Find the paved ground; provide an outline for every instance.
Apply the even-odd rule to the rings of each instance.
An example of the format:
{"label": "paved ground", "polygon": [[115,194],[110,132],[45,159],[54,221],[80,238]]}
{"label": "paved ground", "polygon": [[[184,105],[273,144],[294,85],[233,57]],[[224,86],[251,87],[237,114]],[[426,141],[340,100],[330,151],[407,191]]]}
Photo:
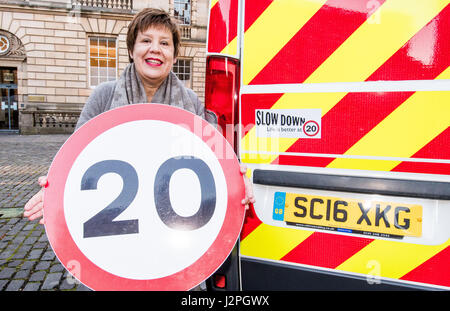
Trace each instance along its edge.
{"label": "paved ground", "polygon": [[90,290],[81,284],[77,283],[59,262],[49,244],[45,233],[44,226],[35,221],[31,222],[22,217],[24,204],[38,191],[37,178],[46,174],[54,156],[68,137],[68,135],[10,135],[0,134],[0,291],[21,291],[56,290]]}

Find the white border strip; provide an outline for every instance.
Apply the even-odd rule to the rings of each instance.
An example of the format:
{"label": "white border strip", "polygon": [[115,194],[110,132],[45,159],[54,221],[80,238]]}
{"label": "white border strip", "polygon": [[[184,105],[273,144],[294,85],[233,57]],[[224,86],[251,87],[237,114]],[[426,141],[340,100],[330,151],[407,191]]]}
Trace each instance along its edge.
{"label": "white border strip", "polygon": [[450,80],[406,80],[404,81],[377,81],[355,82],[312,83],[290,84],[253,85],[241,85],[241,94],[256,94],[279,93],[312,93],[319,92],[323,93],[338,92],[405,92],[428,91],[450,91]]}
{"label": "white border strip", "polygon": [[417,158],[388,157],[363,156],[361,155],[350,155],[330,154],[310,153],[288,152],[277,152],[259,151],[255,151],[241,150],[239,154],[253,154],[276,155],[302,156],[313,157],[321,157],[338,158],[359,159],[378,160],[391,161],[414,162],[437,163],[450,164],[450,160],[442,159]]}
{"label": "white border strip", "polygon": [[262,258],[239,254],[240,259],[248,259],[259,262],[268,262],[282,266],[289,266],[298,267],[312,272],[316,271],[329,274],[347,277],[351,277],[370,282],[374,282],[374,283],[379,281],[383,284],[396,285],[401,286],[401,284],[407,284],[413,287],[424,288],[432,288],[436,289],[449,290],[450,288],[444,286],[426,283],[423,283],[405,280],[373,275],[340,270],[321,267],[278,260],[268,259]]}

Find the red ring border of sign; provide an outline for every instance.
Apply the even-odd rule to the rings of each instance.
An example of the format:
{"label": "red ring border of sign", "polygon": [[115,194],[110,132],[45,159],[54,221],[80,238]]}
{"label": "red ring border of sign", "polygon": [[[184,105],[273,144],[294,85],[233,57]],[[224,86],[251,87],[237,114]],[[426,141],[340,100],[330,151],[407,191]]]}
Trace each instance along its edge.
{"label": "red ring border of sign", "polygon": [[[89,288],[97,290],[186,290],[194,287],[214,273],[226,259],[232,250],[239,236],[244,220],[245,210],[241,202],[245,194],[242,176],[239,170],[239,162],[235,156],[231,159],[223,159],[223,154],[234,154],[233,149],[222,135],[224,149],[222,156],[215,150],[211,149],[215,154],[222,168],[226,180],[228,191],[228,203],[224,221],[218,235],[206,253],[201,256],[196,262],[182,270],[166,277],[148,280],[127,279],[105,271],[89,260],[81,251],[72,238],[65,220],[64,211],[64,191],[67,178],[73,164],[82,151],[91,141],[104,132],[114,127],[127,122],[142,120],[158,120],[178,124],[188,125],[192,132],[202,139],[201,134],[207,126],[217,131],[214,127],[200,117],[180,108],[158,104],[135,104],[117,108],[103,113],[90,120],[76,131],[65,143],[55,157],[49,171],[47,184],[44,196],[44,209],[45,229],[50,243],[57,257],[66,268],[69,261],[76,260],[80,264],[79,269],[81,277],[74,276]],[[201,122],[202,132],[194,133],[194,122]],[[193,278],[198,280],[201,275],[203,280],[192,282]]]}
{"label": "red ring border of sign", "polygon": [[[314,120],[310,120],[306,122],[305,123],[303,126],[303,131],[305,134],[306,135],[311,137],[315,136],[319,133],[320,129],[320,128],[319,124],[315,121]],[[317,131],[313,134],[308,134],[305,130],[305,128],[308,123],[314,123],[317,127]]]}

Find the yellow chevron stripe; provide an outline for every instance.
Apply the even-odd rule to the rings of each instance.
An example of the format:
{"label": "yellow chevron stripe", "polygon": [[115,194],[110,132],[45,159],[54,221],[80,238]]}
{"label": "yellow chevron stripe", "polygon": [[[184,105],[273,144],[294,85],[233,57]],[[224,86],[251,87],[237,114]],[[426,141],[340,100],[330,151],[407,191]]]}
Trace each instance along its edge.
{"label": "yellow chevron stripe", "polygon": [[[401,157],[406,158],[410,157],[450,126],[450,91],[425,91],[415,93],[406,101],[347,151],[344,155],[355,155],[389,157]],[[247,163],[270,163],[277,158],[277,155],[262,154],[257,152],[272,152],[276,153],[283,152],[296,142],[296,138],[272,138],[256,137],[256,132],[253,127],[241,141],[241,159]],[[295,94],[286,94],[270,109],[285,109],[294,108],[298,109],[307,108],[322,108],[322,116],[346,95],[346,93],[297,93]],[[339,158],[330,163],[327,167],[334,168],[357,169],[390,171],[402,161],[384,161],[365,159],[357,159]],[[450,76],[450,67],[436,79],[443,79]],[[245,153],[250,150],[256,153]]]}
{"label": "yellow chevron stripe", "polygon": [[[388,116],[348,150],[344,155],[355,155],[400,157],[407,158],[413,155],[450,126],[450,91],[425,91],[415,93],[407,100]],[[387,171],[391,170],[401,162],[397,161],[384,161],[360,160],[339,158],[330,163],[327,167],[336,168],[380,170]],[[450,73],[450,67],[438,77],[447,77]]]}
{"label": "yellow chevron stripe", "polygon": [[450,71],[449,69],[450,67],[447,67],[447,69],[439,75],[436,79],[437,80],[450,80]]}
{"label": "yellow chevron stripe", "polygon": [[210,9],[211,9],[220,1],[218,0],[211,0],[210,3]]}
{"label": "yellow chevron stripe", "polygon": [[235,37],[220,53],[222,54],[231,55],[237,55],[237,37]]}
{"label": "yellow chevron stripe", "polygon": [[246,86],[267,64],[306,23],[323,5],[327,1],[323,0],[308,1],[288,0],[273,1],[261,15],[244,34],[244,44],[245,48],[244,53],[243,60],[245,68],[243,71],[243,82]]}
{"label": "yellow chevron stripe", "polygon": [[366,80],[370,75],[382,65],[409,40],[441,11],[449,4],[448,0],[397,0],[393,1],[386,1],[377,11],[380,23],[375,23],[372,21],[367,21],[360,27],[304,82],[306,83],[329,82],[338,82],[342,81],[349,82]]}
{"label": "yellow chevron stripe", "polygon": [[378,271],[381,277],[395,278],[396,279],[400,278],[438,253],[450,245],[450,238],[446,243],[439,245],[422,245],[393,241],[375,240],[361,250],[335,269],[339,270],[374,275],[370,272],[374,270],[374,265],[378,265]]}
{"label": "yellow chevron stripe", "polygon": [[[379,15],[381,23],[366,22],[323,63],[304,83],[331,81],[364,81],[434,17],[448,4],[448,0],[415,1],[412,3],[407,0],[386,1],[381,7]],[[248,84],[253,78],[270,60],[275,54],[268,57],[269,51],[258,45],[258,39],[270,46],[267,41],[261,37],[269,30],[264,28],[273,28],[270,23],[277,23],[267,17],[258,19],[255,24],[261,20],[265,23],[255,27],[255,33],[260,32],[258,36],[248,30],[244,37],[245,43],[244,62],[245,68],[244,73],[244,84]],[[243,151],[257,151],[284,152],[293,145],[297,139],[278,139],[256,138],[255,129],[251,129],[242,140],[241,147]],[[299,101],[303,94],[295,94],[287,93],[282,96],[272,109],[285,109],[289,107],[295,107],[299,103],[310,103],[308,108],[312,108],[314,101]],[[243,161],[250,163],[270,163],[276,159],[276,155],[270,155],[243,154]],[[323,115],[342,99],[347,93],[330,93],[334,100],[321,103],[326,107],[322,110]],[[368,162],[371,167],[382,165],[377,170],[384,170],[384,166],[381,161],[365,160],[349,161],[354,164],[360,163],[357,167],[366,167]],[[270,10],[271,6],[263,14],[287,8],[285,7],[277,7]],[[390,167],[394,167],[400,162],[394,161],[386,162]],[[283,46],[271,50],[271,53],[277,53]],[[286,43],[288,38],[278,41]],[[291,28],[290,32],[295,33]]]}
{"label": "yellow chevron stripe", "polygon": [[279,260],[295,247],[302,242],[314,232],[310,231],[287,228],[282,228],[265,224],[261,224],[249,235],[245,239],[241,241],[240,248],[240,253],[244,255],[269,259],[275,260]]}
{"label": "yellow chevron stripe", "polygon": [[353,169],[363,170],[384,171],[390,171],[403,161],[385,160],[361,159],[352,159],[340,158],[334,160],[326,167],[330,168],[334,168]]}

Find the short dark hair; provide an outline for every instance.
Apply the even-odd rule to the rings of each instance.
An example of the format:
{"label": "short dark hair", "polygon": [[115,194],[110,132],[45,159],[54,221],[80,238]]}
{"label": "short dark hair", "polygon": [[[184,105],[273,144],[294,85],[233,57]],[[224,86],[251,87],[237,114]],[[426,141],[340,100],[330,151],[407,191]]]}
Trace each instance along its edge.
{"label": "short dark hair", "polygon": [[175,59],[178,56],[180,43],[180,33],[177,21],[170,16],[166,11],[160,9],[150,8],[145,8],[136,14],[131,22],[128,27],[127,37],[126,41],[129,54],[129,59],[130,63],[134,61],[130,56],[130,52],[133,51],[136,40],[138,33],[146,31],[149,27],[154,26],[165,26],[172,33],[172,37],[174,45],[174,55]]}

